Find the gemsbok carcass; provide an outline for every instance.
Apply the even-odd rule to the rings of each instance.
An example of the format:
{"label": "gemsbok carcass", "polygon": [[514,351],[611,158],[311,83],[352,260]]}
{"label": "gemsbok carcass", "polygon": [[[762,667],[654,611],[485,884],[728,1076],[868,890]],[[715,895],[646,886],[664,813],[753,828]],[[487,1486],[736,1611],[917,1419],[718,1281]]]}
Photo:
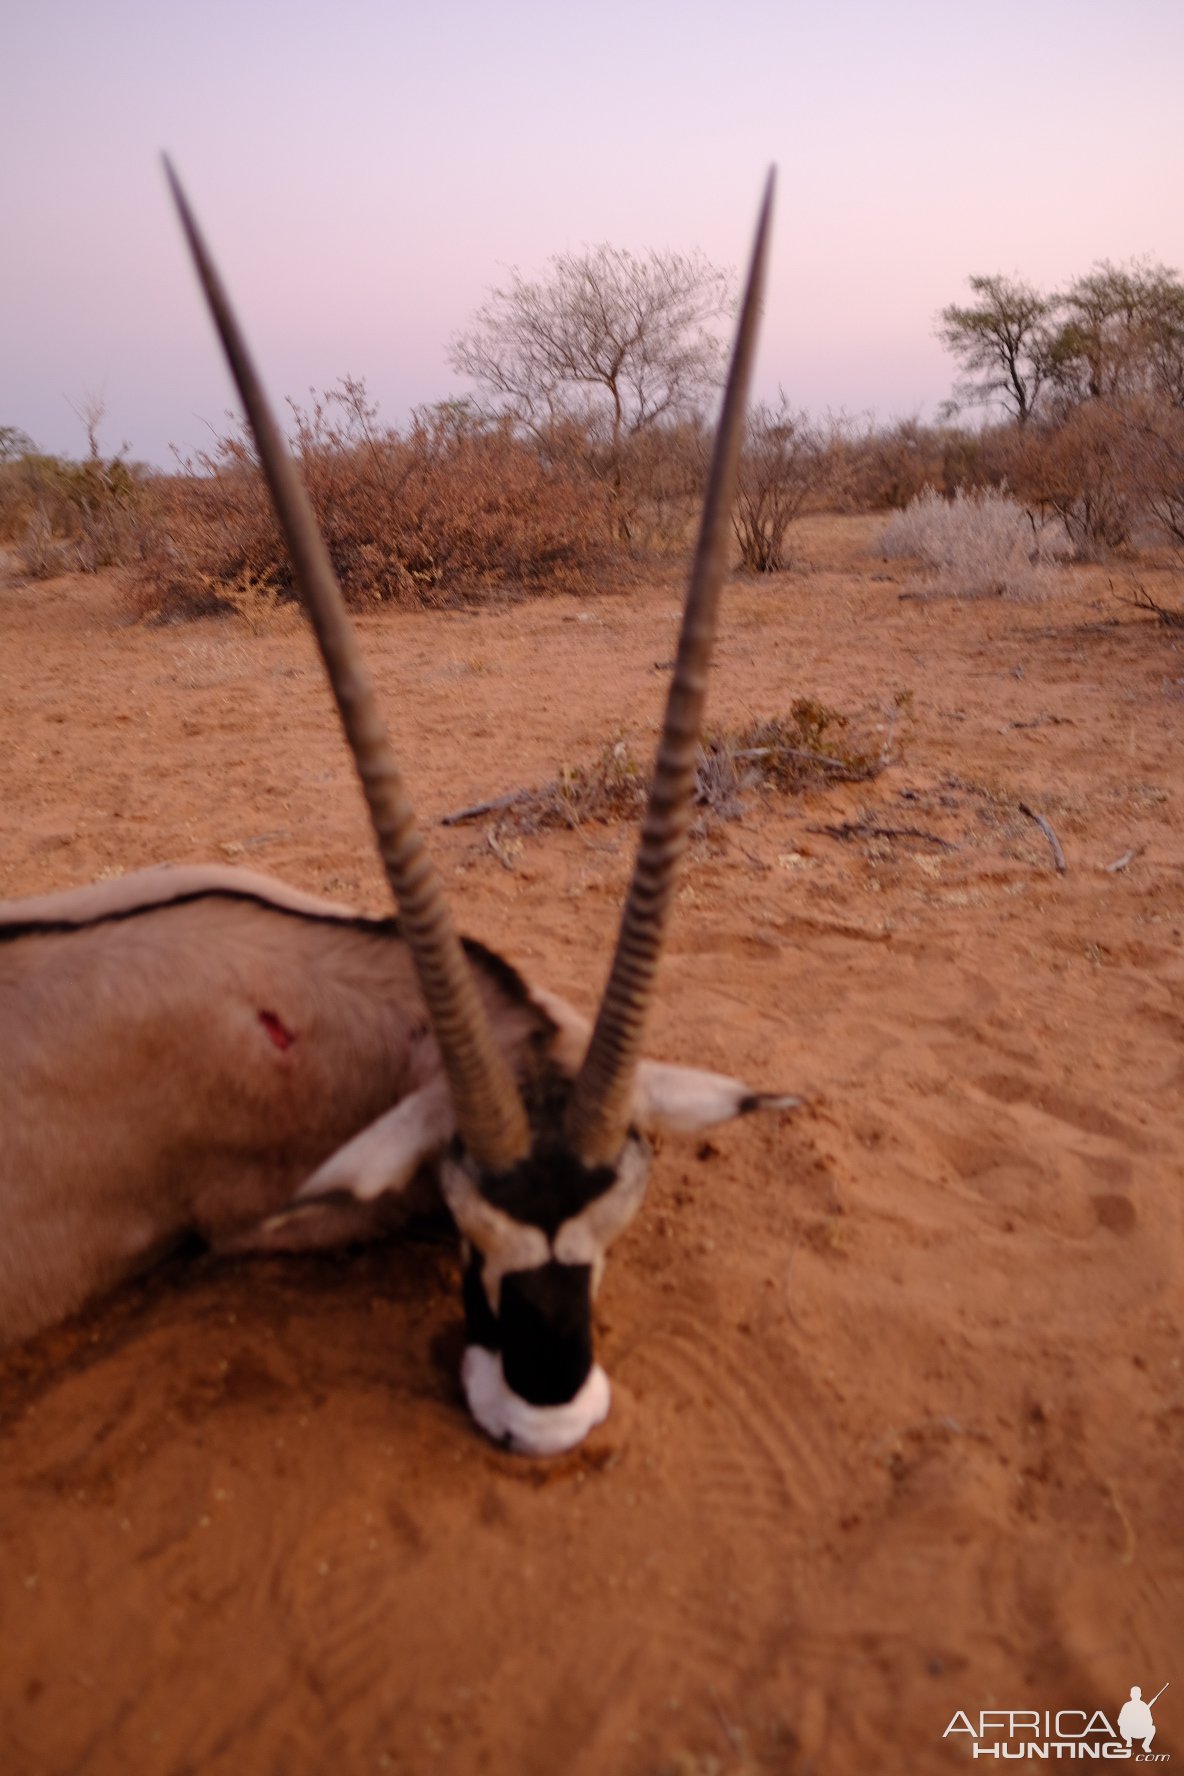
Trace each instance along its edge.
{"label": "gemsbok carcass", "polygon": [[757,1093],[731,1078],[642,1060],[643,1031],[691,812],[696,758],[767,249],[772,179],[763,202],[732,355],[654,780],[613,961],[593,1029],[558,998],[527,986],[507,961],[457,934],[422,840],[317,525],[185,196],[165,163],[182,223],[244,407],[361,779],[399,917],[376,921],[235,868],[171,868],[0,907],[0,1339],[18,1339],[59,1320],[190,1233],[228,1251],[304,1249],[368,1237],[388,1226],[390,1201],[426,1179],[438,1187],[462,1237],[466,1345],[461,1378],[472,1414],[491,1437],[531,1454],[570,1448],[608,1413],[610,1385],[593,1356],[592,1308],[608,1247],[639,1210],[649,1166],[648,1131],[702,1129],[759,1107],[790,1107],[797,1099]]}

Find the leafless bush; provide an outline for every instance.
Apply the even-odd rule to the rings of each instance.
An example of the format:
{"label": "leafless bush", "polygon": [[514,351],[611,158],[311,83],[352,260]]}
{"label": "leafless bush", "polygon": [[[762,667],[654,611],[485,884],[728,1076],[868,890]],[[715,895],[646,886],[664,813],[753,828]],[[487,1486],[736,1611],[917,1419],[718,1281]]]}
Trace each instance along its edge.
{"label": "leafless bush", "polygon": [[227,601],[250,632],[257,635],[287,627],[295,621],[297,612],[293,601],[284,599],[274,581],[268,578],[258,578],[245,569],[235,580],[221,583],[213,588],[221,599]]}
{"label": "leafless bush", "polygon": [[740,547],[742,566],[750,572],[777,572],[786,566],[785,540],[789,527],[824,479],[826,456],[822,435],[805,414],[791,409],[782,391],[776,408],[761,401],[750,408],[738,473],[736,498],[731,521]]}
{"label": "leafless bush", "polygon": [[940,471],[928,446],[927,432],[917,422],[905,421],[884,429],[843,416],[834,422],[831,461],[831,498],[838,509],[846,511],[901,510],[927,486],[940,483]]}
{"label": "leafless bush", "polygon": [[22,458],[0,461],[0,542],[15,541],[23,536],[38,506],[36,490],[28,473],[26,459]]}
{"label": "leafless bush", "polygon": [[1045,596],[1053,588],[1052,565],[1059,556],[1047,528],[1036,523],[1012,497],[993,490],[957,491],[950,501],[929,488],[887,523],[879,544],[885,558],[913,557],[922,561],[941,582],[941,589],[963,597],[998,596],[1033,599]]}

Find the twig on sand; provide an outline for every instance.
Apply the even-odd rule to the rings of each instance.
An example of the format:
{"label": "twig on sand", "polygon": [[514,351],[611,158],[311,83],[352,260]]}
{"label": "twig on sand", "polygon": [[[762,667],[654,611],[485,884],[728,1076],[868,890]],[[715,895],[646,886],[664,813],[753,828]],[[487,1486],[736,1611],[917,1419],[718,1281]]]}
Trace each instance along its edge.
{"label": "twig on sand", "polygon": [[480,802],[452,812],[441,817],[439,824],[443,826],[453,826],[479,817],[486,814],[503,810],[531,797],[535,792],[526,786],[498,797]]}
{"label": "twig on sand", "polygon": [[1102,1489],[1117,1517],[1122,1528],[1124,1544],[1120,1555],[1121,1563],[1127,1566],[1133,1562],[1137,1546],[1137,1536],[1131,1521],[1113,1481],[1107,1479],[1102,1482]]}
{"label": "twig on sand", "polygon": [[1184,628],[1184,609],[1163,606],[1153,599],[1141,583],[1136,583],[1134,587],[1134,595],[1126,601],[1136,608],[1153,615],[1162,624],[1169,627]]}
{"label": "twig on sand", "polygon": [[1063,874],[1068,870],[1064,853],[1058,838],[1051,824],[1044,815],[1034,810],[1025,803],[1021,802],[1017,805],[1021,813],[1035,822],[1044,834],[1049,844],[1057,872]]}
{"label": "twig on sand", "polygon": [[1145,849],[1143,843],[1129,848],[1119,857],[1111,863],[1102,866],[1105,873],[1118,873],[1125,870]]}
{"label": "twig on sand", "polygon": [[740,1729],[726,1715],[715,1689],[710,1689],[708,1692],[724,1738],[731,1751],[742,1754],[744,1748],[744,1736]]}
{"label": "twig on sand", "polygon": [[947,851],[955,851],[959,848],[954,843],[926,830],[910,827],[896,827],[884,826],[868,822],[851,821],[840,824],[808,827],[808,831],[832,837],[839,840],[858,838],[913,839],[926,842]]}

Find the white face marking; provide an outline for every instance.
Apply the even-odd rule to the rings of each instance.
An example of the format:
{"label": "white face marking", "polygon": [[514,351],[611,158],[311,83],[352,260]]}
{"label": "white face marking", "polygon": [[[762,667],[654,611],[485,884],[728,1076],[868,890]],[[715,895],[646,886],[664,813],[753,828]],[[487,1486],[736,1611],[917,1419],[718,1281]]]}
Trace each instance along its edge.
{"label": "white face marking", "polygon": [[647,1145],[631,1136],[623,1149],[613,1184],[579,1213],[560,1225],[552,1244],[553,1256],[561,1263],[590,1265],[598,1284],[607,1248],[627,1227],[636,1215],[643,1201],[651,1154]]}
{"label": "white face marking", "polygon": [[590,1431],[607,1417],[611,1402],[611,1388],[605,1372],[596,1364],[573,1399],[559,1406],[537,1406],[523,1400],[506,1384],[500,1355],[475,1345],[467,1347],[462,1361],[461,1376],[469,1408],[474,1419],[493,1440],[523,1454],[542,1456],[560,1453],[578,1445]]}

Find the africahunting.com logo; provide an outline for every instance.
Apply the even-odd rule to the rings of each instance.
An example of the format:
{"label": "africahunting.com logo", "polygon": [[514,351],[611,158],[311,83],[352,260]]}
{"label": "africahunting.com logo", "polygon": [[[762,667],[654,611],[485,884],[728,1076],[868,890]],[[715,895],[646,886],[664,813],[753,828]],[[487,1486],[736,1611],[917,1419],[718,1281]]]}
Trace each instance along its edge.
{"label": "africahunting.com logo", "polygon": [[1151,1710],[1169,1686],[1166,1682],[1149,1702],[1143,1700],[1140,1685],[1133,1686],[1117,1717],[1116,1726],[1102,1710],[1018,1710],[986,1709],[972,1715],[962,1710],[956,1711],[941,1737],[968,1744],[974,1758],[991,1757],[1000,1760],[1098,1760],[1129,1759],[1142,1763],[1167,1763],[1171,1753],[1151,1748],[1157,1731]]}

